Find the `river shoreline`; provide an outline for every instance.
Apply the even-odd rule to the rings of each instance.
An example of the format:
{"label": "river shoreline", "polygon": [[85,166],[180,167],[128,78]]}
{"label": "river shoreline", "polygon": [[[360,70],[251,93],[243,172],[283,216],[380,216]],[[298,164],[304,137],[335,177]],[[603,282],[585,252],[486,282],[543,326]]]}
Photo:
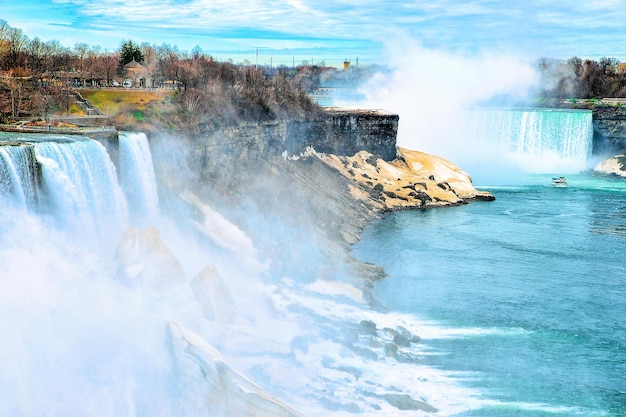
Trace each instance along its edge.
{"label": "river shoreline", "polygon": [[[216,142],[196,133],[169,135],[152,133],[149,137],[163,209],[175,212],[181,207],[180,196],[181,190],[189,190],[227,216],[231,221],[249,232],[261,246],[276,244],[287,239],[274,230],[256,231],[264,228],[248,224],[251,211],[269,224],[284,223],[286,228],[315,237],[325,260],[336,270],[346,265],[356,277],[349,280],[361,290],[371,289],[371,283],[386,275],[381,267],[359,262],[351,256],[352,245],[358,242],[364,229],[375,221],[394,211],[456,206],[473,201],[495,199],[490,193],[474,190],[469,176],[451,163],[434,156],[395,147],[395,134],[393,140],[396,158],[389,161],[365,151],[358,152],[351,156],[316,152],[312,146],[298,155],[286,155],[274,137],[282,131],[274,125],[251,125],[242,130],[232,130],[229,142]],[[92,137],[103,144],[118,169],[118,130],[112,126],[90,127],[20,127],[3,125],[0,131],[24,134],[78,135]],[[266,248],[266,255],[273,257],[283,256]],[[367,117],[379,117],[375,114],[367,113]],[[250,137],[241,140],[241,133]]]}

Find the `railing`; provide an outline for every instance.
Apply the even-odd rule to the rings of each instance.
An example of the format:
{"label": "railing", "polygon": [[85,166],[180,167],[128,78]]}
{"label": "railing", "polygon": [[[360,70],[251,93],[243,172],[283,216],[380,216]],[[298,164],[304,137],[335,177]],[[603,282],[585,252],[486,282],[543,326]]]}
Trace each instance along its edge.
{"label": "railing", "polygon": [[626,106],[626,98],[610,98],[594,99],[596,98],[588,99],[580,99],[573,98],[569,99],[561,99],[561,104],[580,104],[603,105]]}

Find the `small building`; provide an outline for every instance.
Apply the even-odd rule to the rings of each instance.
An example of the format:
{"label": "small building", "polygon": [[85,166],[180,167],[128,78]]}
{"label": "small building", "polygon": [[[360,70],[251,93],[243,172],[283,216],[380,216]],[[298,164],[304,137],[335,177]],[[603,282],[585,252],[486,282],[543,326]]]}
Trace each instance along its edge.
{"label": "small building", "polygon": [[618,63],[617,69],[617,73],[621,74],[626,73],[626,62],[620,62],[622,63]]}
{"label": "small building", "polygon": [[125,82],[130,81],[131,86],[143,87],[147,87],[148,71],[144,66],[134,60],[128,63],[123,66]]}
{"label": "small building", "polygon": [[346,59],[345,61],[344,59],[343,66],[343,70],[349,70],[350,68],[350,61]]}

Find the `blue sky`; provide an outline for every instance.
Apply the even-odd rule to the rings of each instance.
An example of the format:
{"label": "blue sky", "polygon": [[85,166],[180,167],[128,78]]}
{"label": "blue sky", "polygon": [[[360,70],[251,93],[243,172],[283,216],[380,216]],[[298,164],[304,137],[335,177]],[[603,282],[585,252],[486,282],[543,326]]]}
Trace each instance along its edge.
{"label": "blue sky", "polygon": [[247,60],[261,63],[311,60],[337,66],[345,58],[364,63],[385,63],[385,49],[402,47],[401,42],[416,42],[426,48],[454,53],[507,53],[529,58],[545,56],[559,58],[575,56],[594,58],[605,56],[626,60],[626,0],[465,0],[403,0],[167,0],[0,0],[0,18],[21,29],[31,38],[38,37],[45,41],[55,39],[67,46],[82,42],[113,50],[118,48],[122,39],[158,44],[167,43],[188,51],[199,45],[203,51],[220,59]]}

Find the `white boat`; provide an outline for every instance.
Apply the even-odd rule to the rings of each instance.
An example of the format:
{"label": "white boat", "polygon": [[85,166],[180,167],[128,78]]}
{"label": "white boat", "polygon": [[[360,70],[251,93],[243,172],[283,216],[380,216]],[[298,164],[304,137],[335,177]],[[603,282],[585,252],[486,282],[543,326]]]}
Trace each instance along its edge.
{"label": "white boat", "polygon": [[560,188],[564,188],[568,186],[566,177],[561,176],[559,177],[553,177],[552,180],[552,186]]}

